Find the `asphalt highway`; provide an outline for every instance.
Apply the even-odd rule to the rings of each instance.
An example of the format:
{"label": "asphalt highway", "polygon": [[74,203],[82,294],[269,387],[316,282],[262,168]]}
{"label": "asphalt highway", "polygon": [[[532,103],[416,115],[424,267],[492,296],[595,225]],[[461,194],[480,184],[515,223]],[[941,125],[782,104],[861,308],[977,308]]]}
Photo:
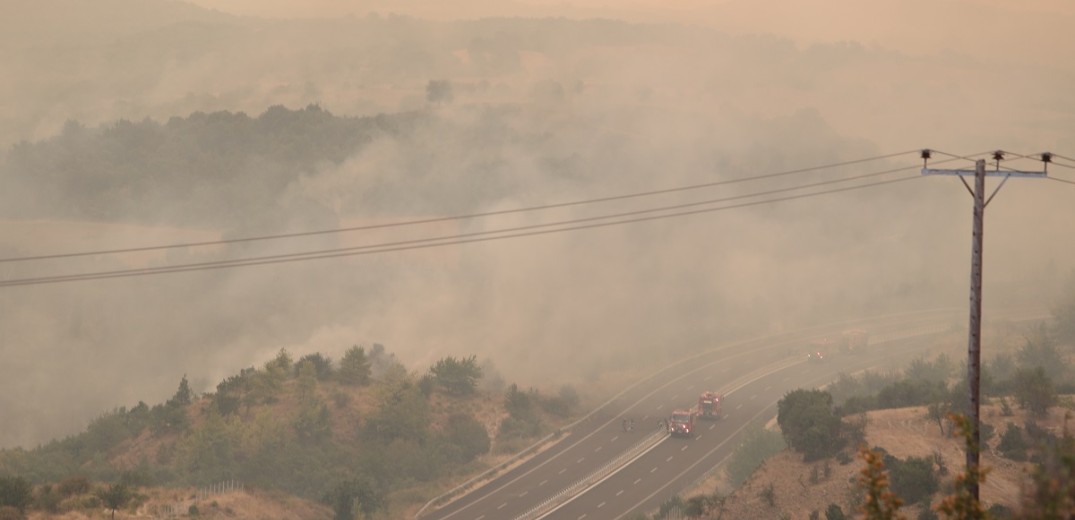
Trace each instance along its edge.
{"label": "asphalt highway", "polygon": [[[742,431],[755,421],[775,417],[776,403],[787,391],[804,387],[816,387],[832,381],[839,373],[905,362],[930,345],[924,338],[947,329],[960,314],[952,311],[928,311],[835,325],[725,345],[674,363],[626,390],[595,410],[554,445],[475,490],[438,509],[423,513],[421,519],[493,520],[535,517],[534,510],[576,482],[588,482],[587,478],[657,429],[658,421],[668,416],[673,409],[694,406],[701,391],[712,390],[725,394],[724,417],[714,422],[699,421],[694,439],[667,438],[629,464],[546,515],[544,519],[619,518],[632,512],[652,510],[725,460],[731,454]],[[805,356],[810,340],[856,326],[872,331],[871,348],[864,352],[830,356],[823,362],[808,362]],[[635,429],[626,433],[622,427],[624,419],[633,420]]]}

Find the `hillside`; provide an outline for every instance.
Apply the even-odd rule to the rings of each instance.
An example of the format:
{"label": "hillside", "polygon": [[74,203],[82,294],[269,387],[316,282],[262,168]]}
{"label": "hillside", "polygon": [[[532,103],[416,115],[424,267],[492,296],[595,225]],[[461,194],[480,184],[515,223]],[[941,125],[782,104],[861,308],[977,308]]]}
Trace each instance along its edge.
{"label": "hillside", "polygon": [[[804,464],[802,455],[789,450],[784,450],[766,461],[743,486],[729,496],[722,516],[718,513],[708,518],[771,518],[808,519],[812,511],[819,511],[822,518],[829,504],[836,504],[849,516],[862,496],[854,484],[864,466],[862,460],[856,457],[845,464],[833,459]],[[939,455],[947,474],[941,477],[941,491],[932,498],[934,506],[950,483],[952,475],[962,470],[965,462],[961,441],[950,436],[941,434],[936,422],[929,417],[925,406],[867,412],[866,442],[871,447],[880,447],[896,458],[921,457],[933,459],[935,468],[939,468],[935,454]],[[1026,413],[1015,408],[1010,416],[1004,415],[999,404],[989,404],[982,407],[981,416],[984,423],[992,426],[995,432],[982,454],[982,464],[991,469],[981,489],[981,498],[987,507],[997,503],[1014,510],[1019,506],[1023,487],[1027,482],[1032,463],[1018,462],[1002,457],[997,447],[1003,434],[1011,423],[1021,427],[1028,423]],[[1038,420],[1037,424],[1053,435],[1060,435],[1064,432],[1065,417],[1071,410],[1066,407],[1054,407],[1047,418]],[[901,511],[908,518],[916,518],[923,504],[905,504]],[[771,506],[764,495],[771,484],[774,500]]]}
{"label": "hillside", "polygon": [[578,409],[578,396],[569,386],[552,396],[503,384],[490,365],[479,366],[475,358],[444,357],[423,374],[410,373],[378,344],[367,354],[363,347],[351,347],[339,362],[315,353],[294,360],[283,350],[261,368],[248,368],[220,382],[215,392],[194,395],[184,377],[171,400],[151,407],[142,402],[101,415],[79,434],[31,449],[0,450],[0,503],[21,505],[31,518],[84,518],[109,504],[109,493],[118,492],[121,515],[197,514],[204,517],[281,518],[320,518],[356,507],[365,513],[397,517],[418,507],[460,481],[497,464],[562,423]]}

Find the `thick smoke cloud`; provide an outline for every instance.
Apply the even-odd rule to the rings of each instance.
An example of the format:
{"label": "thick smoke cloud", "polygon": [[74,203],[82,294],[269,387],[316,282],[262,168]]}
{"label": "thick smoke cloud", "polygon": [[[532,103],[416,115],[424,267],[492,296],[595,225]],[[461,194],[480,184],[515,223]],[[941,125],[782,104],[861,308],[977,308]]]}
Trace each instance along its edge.
{"label": "thick smoke cloud", "polygon": [[[997,148],[1075,150],[1070,64],[1022,61],[1017,83],[993,63],[946,53],[878,46],[875,42],[805,43],[777,35],[740,35],[700,26],[628,24],[606,20],[492,19],[436,22],[388,15],[296,21],[250,19],[184,7],[161,16],[135,13],[127,24],[91,19],[71,34],[27,1],[22,21],[54,30],[24,33],[0,62],[11,68],[0,99],[19,99],[0,130],[7,158],[0,175],[25,193],[37,187],[13,170],[20,152],[63,133],[69,119],[96,133],[121,118],[167,124],[170,118],[225,110],[258,118],[276,104],[299,110],[314,102],[335,117],[411,113],[410,124],[374,135],[340,157],[279,169],[285,161],[262,157],[239,167],[282,172],[289,180],[271,189],[251,179],[242,202],[260,210],[237,218],[224,203],[151,199],[157,214],[114,215],[98,223],[56,218],[63,200],[33,200],[34,216],[7,214],[0,226],[0,252],[8,256],[212,239],[483,212],[711,182],[932,146],[964,154]],[[383,343],[413,370],[423,370],[441,356],[474,354],[491,360],[508,379],[525,385],[570,383],[638,370],[728,338],[765,333],[825,321],[911,308],[965,306],[970,207],[963,187],[949,179],[918,179],[879,188],[609,228],[331,260],[161,276],[0,289],[0,414],[6,418],[0,445],[28,445],[73,431],[108,407],[164,400],[185,372],[199,391],[210,391],[220,379],[286,348],[296,355],[319,351],[336,358],[351,344]],[[471,233],[771,190],[902,166],[920,165],[913,155],[896,160],[642,199],[289,241],[0,266],[3,277],[178,263]],[[1042,303],[1071,268],[1069,189],[1058,183],[1025,181],[1008,183],[988,213],[987,300],[1013,304]],[[182,207],[199,207],[196,224],[182,218]],[[5,208],[15,207],[20,191],[5,190]],[[452,95],[432,96],[432,80]]]}

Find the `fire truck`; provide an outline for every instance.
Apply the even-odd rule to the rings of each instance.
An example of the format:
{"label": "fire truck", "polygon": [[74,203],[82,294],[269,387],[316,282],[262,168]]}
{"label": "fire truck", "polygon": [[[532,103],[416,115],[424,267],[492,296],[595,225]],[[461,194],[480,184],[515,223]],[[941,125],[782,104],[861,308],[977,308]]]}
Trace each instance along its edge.
{"label": "fire truck", "polygon": [[695,410],[685,409],[677,409],[673,411],[668,424],[669,433],[675,437],[693,437],[694,433],[694,422],[696,414]]}
{"label": "fire truck", "polygon": [[719,419],[721,415],[721,404],[723,396],[712,391],[705,391],[699,396],[698,403],[698,412],[699,418],[706,419]]}

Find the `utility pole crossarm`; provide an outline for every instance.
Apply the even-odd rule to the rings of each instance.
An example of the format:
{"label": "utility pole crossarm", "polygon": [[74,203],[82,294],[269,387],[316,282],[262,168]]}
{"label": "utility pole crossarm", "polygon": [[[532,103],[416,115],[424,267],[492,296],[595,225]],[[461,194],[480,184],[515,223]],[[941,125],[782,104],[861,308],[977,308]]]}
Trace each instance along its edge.
{"label": "utility pole crossarm", "polygon": [[[1021,177],[1042,178],[1047,177],[1047,172],[1043,171],[1002,170],[1004,171],[986,171],[984,176],[1013,177]],[[921,173],[923,175],[971,176],[973,177],[977,172],[973,169],[942,169],[922,168]]]}

